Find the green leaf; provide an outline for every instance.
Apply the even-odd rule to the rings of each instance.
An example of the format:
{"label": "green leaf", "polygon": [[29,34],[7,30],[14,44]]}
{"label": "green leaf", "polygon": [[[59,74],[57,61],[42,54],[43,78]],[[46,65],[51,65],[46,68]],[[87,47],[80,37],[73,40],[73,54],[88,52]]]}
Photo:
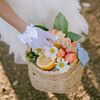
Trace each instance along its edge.
{"label": "green leaf", "polygon": [[26,57],[29,62],[36,63],[37,59],[37,58],[40,56],[34,53],[35,52],[29,51],[31,52],[26,52]]}
{"label": "green leaf", "polygon": [[60,13],[56,16],[54,24],[54,28],[63,32],[64,34],[65,32],[67,36],[68,28],[68,23],[65,17],[62,13]]}
{"label": "green leaf", "polygon": [[69,37],[72,41],[76,41],[81,38],[81,36],[77,34],[72,32],[68,32],[67,37]]}
{"label": "green leaf", "polygon": [[44,31],[48,31],[49,29],[42,25],[33,25],[36,27],[43,29]]}

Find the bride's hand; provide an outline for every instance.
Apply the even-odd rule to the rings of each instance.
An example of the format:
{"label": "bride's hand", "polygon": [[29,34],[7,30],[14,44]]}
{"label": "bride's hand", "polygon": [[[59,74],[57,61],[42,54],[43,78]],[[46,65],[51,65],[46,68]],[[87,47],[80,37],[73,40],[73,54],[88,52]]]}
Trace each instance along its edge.
{"label": "bride's hand", "polygon": [[27,28],[25,32],[24,32],[20,35],[17,37],[25,44],[27,44],[34,49],[37,48],[42,48],[48,46],[46,47],[51,47],[53,44],[52,43],[48,41],[48,38],[54,41],[57,40],[55,36],[49,32],[43,30],[39,28],[35,27],[32,25],[28,26],[27,27]]}

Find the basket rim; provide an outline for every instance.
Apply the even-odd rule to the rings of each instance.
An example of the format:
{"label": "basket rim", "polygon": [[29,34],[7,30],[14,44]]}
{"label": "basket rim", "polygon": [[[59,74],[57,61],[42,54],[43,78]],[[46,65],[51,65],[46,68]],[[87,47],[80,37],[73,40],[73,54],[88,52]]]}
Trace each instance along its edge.
{"label": "basket rim", "polygon": [[[37,66],[37,68],[35,64],[31,63],[28,62],[28,66],[29,64],[32,68],[33,70],[33,68],[39,72],[43,74],[50,75],[62,75],[66,73],[66,72],[69,73],[74,70],[77,66],[76,65],[81,63],[78,61],[76,62],[75,62],[70,65],[70,69],[67,71],[63,73],[62,73],[59,71],[46,71],[42,69]],[[74,65],[75,65],[75,66],[74,67]]]}

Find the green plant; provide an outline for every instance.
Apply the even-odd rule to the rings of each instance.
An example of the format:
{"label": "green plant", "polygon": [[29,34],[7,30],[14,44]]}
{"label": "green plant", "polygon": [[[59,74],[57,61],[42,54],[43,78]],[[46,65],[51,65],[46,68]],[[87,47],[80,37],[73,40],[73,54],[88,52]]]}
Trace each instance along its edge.
{"label": "green plant", "polygon": [[36,63],[37,59],[37,58],[40,56],[36,54],[32,51],[28,51],[30,52],[26,52],[26,57],[29,62]]}
{"label": "green plant", "polygon": [[36,25],[34,26],[42,29],[45,31],[47,31],[50,30],[46,27],[42,25]]}
{"label": "green plant", "polygon": [[69,32],[68,29],[68,22],[63,14],[60,12],[56,17],[54,23],[54,29],[56,29],[63,32],[64,34],[65,32],[66,37],[69,37],[72,41],[76,41],[81,38],[81,36],[72,32]]}

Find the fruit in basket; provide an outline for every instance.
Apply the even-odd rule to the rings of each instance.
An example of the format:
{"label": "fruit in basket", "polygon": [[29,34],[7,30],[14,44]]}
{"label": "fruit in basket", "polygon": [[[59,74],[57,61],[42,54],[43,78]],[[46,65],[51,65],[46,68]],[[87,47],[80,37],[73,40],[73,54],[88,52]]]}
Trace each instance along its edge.
{"label": "fruit in basket", "polygon": [[65,52],[63,48],[60,48],[58,52],[57,58],[58,57],[59,58],[63,58],[65,56]]}
{"label": "fruit in basket", "polygon": [[76,45],[76,42],[72,42],[72,44],[71,42],[72,46],[76,47],[77,43]]}
{"label": "fruit in basket", "polygon": [[44,55],[40,55],[42,56],[38,57],[37,62],[38,67],[45,70],[50,70],[54,68],[55,66],[55,59],[53,59],[49,58]]}
{"label": "fruit in basket", "polygon": [[65,60],[69,62],[69,63],[73,63],[73,62],[77,61],[77,59],[76,54],[72,53],[68,53],[67,55],[66,53]]}

